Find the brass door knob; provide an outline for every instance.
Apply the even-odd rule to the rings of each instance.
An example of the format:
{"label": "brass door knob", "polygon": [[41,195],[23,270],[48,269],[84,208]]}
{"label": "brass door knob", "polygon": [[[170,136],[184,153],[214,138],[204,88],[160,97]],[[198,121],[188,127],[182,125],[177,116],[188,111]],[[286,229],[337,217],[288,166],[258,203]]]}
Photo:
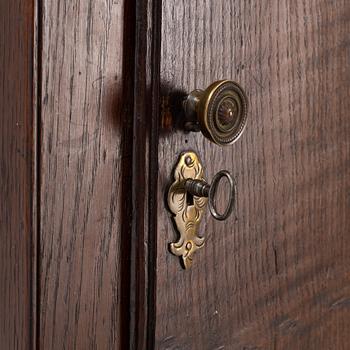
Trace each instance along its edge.
{"label": "brass door knob", "polygon": [[186,97],[183,104],[185,113],[185,129],[189,131],[201,131],[206,138],[218,145],[222,146],[234,143],[241,135],[246,125],[247,118],[248,100],[246,95],[240,85],[235,82],[228,80],[221,80],[213,83],[204,90],[194,90]]}

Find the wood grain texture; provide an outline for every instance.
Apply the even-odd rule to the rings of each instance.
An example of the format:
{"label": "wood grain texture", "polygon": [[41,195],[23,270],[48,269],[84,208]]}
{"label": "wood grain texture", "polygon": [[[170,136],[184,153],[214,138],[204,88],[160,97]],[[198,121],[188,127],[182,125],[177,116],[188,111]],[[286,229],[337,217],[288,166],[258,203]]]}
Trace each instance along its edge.
{"label": "wood grain texture", "polygon": [[156,249],[156,243],[157,193],[158,149],[159,113],[160,107],[159,100],[160,86],[159,82],[160,52],[161,0],[135,1],[135,57],[134,100],[132,140],[132,170],[131,195],[132,209],[130,238],[131,242],[130,257],[131,264],[130,277],[130,335],[129,350],[154,349],[155,299]]}
{"label": "wood grain texture", "polygon": [[32,314],[35,298],[32,292],[32,280],[35,257],[34,247],[36,234],[35,229],[35,149],[35,103],[33,77],[34,68],[35,30],[34,1],[0,1],[0,123],[0,241],[0,349],[30,349],[33,342]]}
{"label": "wood grain texture", "polygon": [[[200,134],[185,134],[179,131],[163,132],[159,142],[159,161],[157,242],[156,321],[155,340],[157,349],[231,349],[348,349],[350,345],[350,253],[350,116],[350,5],[349,1],[306,0],[224,1],[193,1],[173,0],[163,2],[161,70],[162,94],[167,96],[176,90],[186,92],[207,86],[213,81],[223,78],[230,78],[241,83],[249,96],[250,108],[248,125],[241,139],[232,146],[223,149],[209,142]],[[207,214],[200,227],[207,235],[206,247],[196,255],[192,269],[188,271],[181,270],[178,258],[168,253],[168,244],[176,239],[169,213],[165,210],[164,195],[171,178],[171,172],[180,152],[190,149],[198,152],[205,166],[208,180],[222,168],[232,172],[238,183],[238,202],[234,213],[227,222],[217,222]]]}
{"label": "wood grain texture", "polygon": [[130,129],[132,121],[132,92],[133,62],[129,63],[133,40],[132,23],[129,19],[131,9],[125,1],[104,0],[84,1],[60,1],[44,0],[42,11],[42,41],[41,120],[42,128],[41,171],[40,302],[40,349],[125,349],[128,336],[128,320],[121,316],[129,304],[129,271],[130,223],[122,220],[127,215],[130,189],[130,160],[131,154]]}

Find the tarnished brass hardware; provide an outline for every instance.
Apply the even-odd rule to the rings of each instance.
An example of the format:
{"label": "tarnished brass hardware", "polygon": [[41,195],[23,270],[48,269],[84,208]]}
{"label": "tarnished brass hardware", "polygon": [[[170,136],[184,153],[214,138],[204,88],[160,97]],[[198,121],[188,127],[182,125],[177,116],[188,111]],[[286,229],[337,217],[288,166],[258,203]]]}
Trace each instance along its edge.
{"label": "tarnished brass hardware", "polygon": [[201,131],[205,137],[216,144],[222,146],[234,143],[241,135],[246,125],[247,118],[248,100],[246,95],[242,88],[238,83],[228,80],[223,80],[212,83],[206,90],[194,90],[186,97],[183,103],[186,121],[184,125],[186,130],[191,131]]}
{"label": "tarnished brass hardware", "polygon": [[[229,172],[222,170],[215,175],[210,185],[205,181],[203,173],[203,168],[196,153],[192,152],[186,152],[181,155],[174,172],[174,181],[170,187],[168,194],[168,206],[173,214],[177,230],[180,235],[178,241],[170,244],[170,251],[175,255],[181,257],[183,265],[186,269],[191,266],[194,252],[203,247],[205,242],[205,236],[199,233],[199,226],[208,201],[209,203],[209,210],[216,220],[225,220],[231,213],[233,209],[236,195],[236,188],[235,183]],[[217,210],[215,204],[215,198],[219,182],[225,177],[228,181],[230,186],[230,192],[228,205],[224,213],[220,214]]]}
{"label": "tarnished brass hardware", "polygon": [[203,169],[197,155],[193,152],[186,152],[181,155],[174,172],[174,181],[171,186],[168,193],[168,204],[171,211],[174,215],[175,224],[180,236],[178,241],[170,244],[170,251],[177,256],[180,256],[183,264],[186,269],[190,267],[192,263],[193,255],[195,251],[203,247],[205,239],[198,232],[200,222],[206,205],[208,200],[206,197],[189,196],[189,194],[185,188],[185,183],[187,179],[204,180]]}

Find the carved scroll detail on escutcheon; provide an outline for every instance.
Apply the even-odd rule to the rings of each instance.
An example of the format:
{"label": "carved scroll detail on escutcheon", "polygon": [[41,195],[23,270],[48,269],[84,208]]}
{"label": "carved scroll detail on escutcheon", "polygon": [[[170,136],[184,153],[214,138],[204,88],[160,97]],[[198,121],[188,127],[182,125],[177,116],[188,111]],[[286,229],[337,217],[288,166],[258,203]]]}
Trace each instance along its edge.
{"label": "carved scroll detail on escutcheon", "polygon": [[180,236],[178,241],[170,244],[170,251],[175,255],[180,257],[185,268],[189,268],[192,265],[193,255],[196,251],[204,246],[205,240],[204,236],[199,234],[199,227],[208,199],[204,197],[191,196],[184,188],[185,179],[192,179],[205,180],[203,176],[203,169],[198,157],[195,152],[186,152],[181,155],[174,172],[174,181],[169,190],[168,195],[168,204],[171,211],[174,215],[174,219],[177,230]]}

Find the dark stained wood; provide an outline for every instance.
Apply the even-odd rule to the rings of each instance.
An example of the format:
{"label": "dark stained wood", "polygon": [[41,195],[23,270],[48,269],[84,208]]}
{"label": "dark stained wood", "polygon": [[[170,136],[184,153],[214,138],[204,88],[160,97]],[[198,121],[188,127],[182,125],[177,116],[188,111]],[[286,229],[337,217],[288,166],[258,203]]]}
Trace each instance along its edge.
{"label": "dark stained wood", "polygon": [[[182,1],[178,0],[116,1],[14,1],[0,1],[0,53],[2,68],[0,75],[1,136],[0,141],[0,316],[0,347],[6,349],[218,349],[348,349],[350,342],[349,210],[350,206],[350,69],[350,7],[347,1],[306,0],[286,1]],[[177,238],[163,199],[179,152],[192,149],[200,154],[209,179],[220,169],[229,169],[237,179],[239,195],[235,214],[225,223],[215,222],[209,215],[203,220],[202,229],[208,236],[206,247],[198,253],[191,271],[182,271],[178,259],[168,252],[168,244]],[[250,119],[244,136],[234,146],[222,149],[210,143],[199,134],[187,134],[174,130],[158,130],[160,105],[168,118],[168,95],[181,94],[221,78],[232,78],[244,85],[250,100]],[[160,85],[164,99],[159,97]],[[170,124],[164,117],[162,125]]]}
{"label": "dark stained wood", "polygon": [[0,215],[0,349],[29,349],[34,342],[35,324],[35,286],[32,286],[32,276],[34,276],[35,262],[36,224],[35,215],[35,169],[36,163],[35,140],[34,136],[36,128],[35,111],[34,69],[35,31],[34,1],[0,1],[0,108]]}
{"label": "dark stained wood", "polygon": [[130,338],[129,349],[154,349],[155,295],[154,288],[156,269],[155,260],[156,248],[156,240],[157,194],[158,148],[159,105],[160,36],[161,14],[161,0],[148,0],[146,1],[136,1],[135,18],[135,55],[134,100],[132,141],[132,170],[131,199],[132,203],[131,232],[130,238],[131,242],[130,260],[131,264],[130,295]]}
{"label": "dark stained wood", "polygon": [[122,221],[129,213],[131,154],[132,141],[130,135],[132,116],[133,60],[129,61],[133,53],[133,5],[125,1],[58,1],[44,0],[42,11],[42,26],[41,133],[41,183],[40,204],[41,208],[40,255],[40,349],[125,349],[128,342],[128,319],[121,314],[128,312],[129,294],[129,274],[130,222]]}
{"label": "dark stained wood", "polygon": [[[350,104],[350,1],[303,0],[289,1],[212,1],[173,1],[163,1],[161,72],[164,97],[176,90],[188,92],[195,88],[201,88],[218,79],[230,78],[242,84],[250,99],[249,121],[245,133],[237,143],[224,149],[208,142],[201,134],[163,133],[159,141],[159,161],[156,281],[156,349],[189,349],[348,349],[350,345],[350,234],[350,120],[349,116]],[[178,258],[168,253],[168,244],[176,239],[169,213],[165,210],[164,195],[171,178],[171,171],[180,152],[190,148],[198,152],[205,166],[208,180],[220,169],[228,169],[235,176],[238,186],[238,203],[234,214],[227,222],[217,222],[207,214],[200,227],[208,237],[206,247],[195,256],[193,268],[188,271],[181,270]]]}

